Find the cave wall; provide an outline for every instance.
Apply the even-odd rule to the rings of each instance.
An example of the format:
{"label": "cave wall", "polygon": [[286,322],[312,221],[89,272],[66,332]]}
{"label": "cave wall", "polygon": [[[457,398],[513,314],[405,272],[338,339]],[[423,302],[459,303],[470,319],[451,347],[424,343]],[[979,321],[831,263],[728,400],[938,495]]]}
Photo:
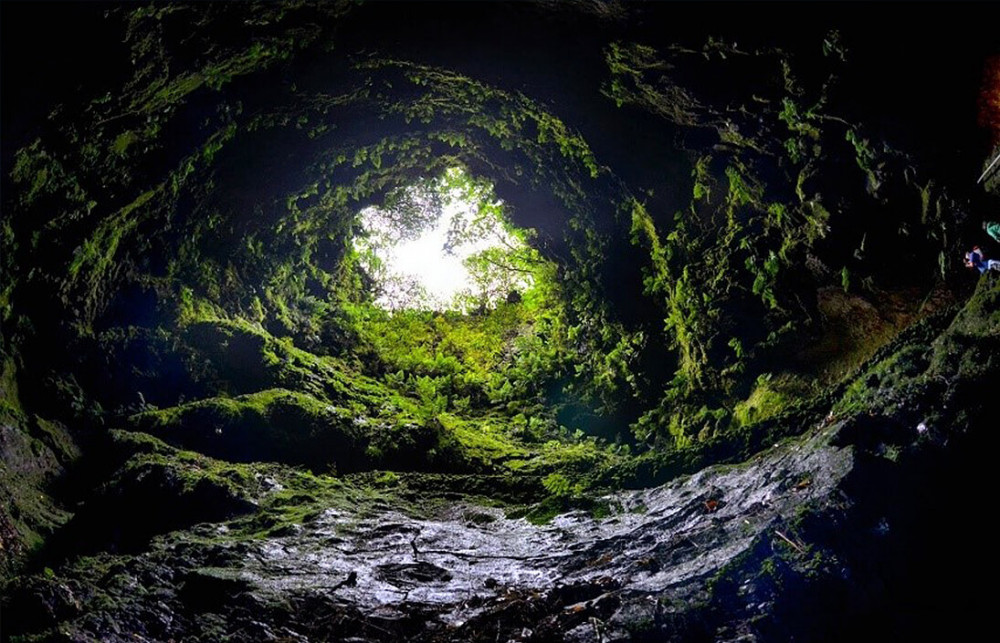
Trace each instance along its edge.
{"label": "cave wall", "polygon": [[[115,7],[105,18],[81,10],[95,34],[63,34],[75,43],[101,39],[88,67],[44,54],[22,74],[80,76],[81,90],[24,89],[22,94],[45,109],[5,121],[3,250],[0,262],[7,468],[12,490],[47,489],[74,458],[77,447],[110,426],[159,427],[145,412],[173,408],[182,428],[197,401],[212,409],[212,422],[278,416],[266,391],[300,389],[322,401],[365,408],[366,382],[328,371],[309,354],[351,355],[354,340],[341,321],[342,302],[364,296],[358,280],[342,268],[355,212],[409,181],[459,163],[494,183],[516,223],[539,230],[539,250],[559,264],[577,391],[628,429],[623,435],[665,449],[715,438],[737,421],[736,405],[760,387],[758,379],[790,363],[817,369],[850,348],[859,363],[900,328],[927,311],[924,301],[963,297],[972,287],[954,260],[988,201],[960,177],[981,157],[980,134],[946,98],[973,94],[988,37],[940,35],[940,11],[921,9],[917,28],[900,47],[874,44],[883,25],[830,18],[794,32],[740,25],[759,10],[726,6],[716,23],[680,17],[669,7],[500,3],[486,8],[347,3]],[[45,496],[39,506],[12,499],[25,518],[7,517],[9,552],[24,552],[67,516]],[[443,428],[426,424],[411,435],[414,448],[438,448]],[[861,309],[872,321],[859,338],[836,326]],[[405,460],[377,436],[375,463]],[[197,435],[186,442],[217,454],[231,447]],[[969,29],[974,9],[949,18]],[[242,396],[235,412],[215,399]],[[316,419],[308,401],[296,413]],[[462,458],[442,448],[449,467]],[[35,14],[35,30],[50,28]]]}

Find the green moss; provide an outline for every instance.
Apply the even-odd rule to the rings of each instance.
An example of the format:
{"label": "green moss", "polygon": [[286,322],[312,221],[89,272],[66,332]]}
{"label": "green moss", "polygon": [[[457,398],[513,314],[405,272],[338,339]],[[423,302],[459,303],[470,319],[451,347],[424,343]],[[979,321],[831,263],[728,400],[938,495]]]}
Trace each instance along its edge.
{"label": "green moss", "polygon": [[171,455],[178,451],[162,440],[148,433],[115,429],[109,431],[107,436],[116,454],[116,458],[120,460],[119,464],[123,463],[129,458],[135,455],[146,454]]}
{"label": "green moss", "polygon": [[385,471],[376,475],[375,484],[381,486],[389,487],[397,485],[399,482],[399,477],[395,472],[389,471]]}
{"label": "green moss", "polygon": [[[188,507],[175,516],[176,520],[146,526],[146,534],[158,533],[200,520],[222,520],[230,517],[229,529],[208,535],[176,534],[178,540],[231,542],[247,538],[262,538],[287,534],[288,530],[316,518],[325,511],[335,508],[360,518],[386,507],[426,517],[441,500],[437,496],[441,489],[448,489],[452,497],[462,484],[450,485],[426,474],[410,474],[385,471],[338,477],[312,473],[306,470],[263,462],[237,463],[211,458],[199,453],[177,449],[149,434],[125,431],[112,431],[114,450],[120,454],[122,464],[104,487],[106,492],[99,507],[92,509],[86,524],[131,502],[153,502],[164,505],[163,513],[170,513],[173,508]],[[494,481],[480,484],[483,489],[502,491]],[[482,482],[481,478],[469,476],[471,482]],[[124,497],[115,493],[116,489],[124,490]]]}
{"label": "green moss", "polygon": [[737,427],[747,426],[779,415],[783,412],[792,404],[809,396],[812,392],[808,384],[795,376],[787,375],[775,377],[770,374],[766,374],[758,377],[754,388],[747,399],[738,403],[733,410],[733,421]]}
{"label": "green moss", "polygon": [[128,130],[118,135],[115,139],[111,146],[111,151],[117,155],[124,156],[131,145],[140,140],[138,135],[133,130]]}
{"label": "green moss", "polygon": [[379,406],[387,393],[377,382],[347,367],[340,359],[321,357],[295,347],[290,340],[276,338],[258,325],[239,318],[221,319],[214,316],[215,309],[210,307],[202,311],[209,316],[196,319],[185,317],[184,338],[214,364],[229,393],[246,393],[263,388],[280,387],[301,391],[314,397],[360,412],[367,408]]}
{"label": "green moss", "polygon": [[[183,511],[183,505],[200,501],[203,495],[217,495],[208,502],[219,502],[219,511],[223,517],[228,517],[231,511],[245,511],[251,507],[256,484],[253,474],[248,468],[218,461],[190,451],[178,451],[170,453],[152,453],[139,455],[129,460],[115,475],[106,487],[105,493],[115,495],[148,492],[162,492]],[[166,488],[146,489],[151,481]],[[199,516],[191,517],[192,523],[203,518]]]}
{"label": "green moss", "polygon": [[546,476],[542,482],[544,488],[551,494],[558,497],[570,495],[573,489],[572,485],[567,477],[560,473],[553,473]]}
{"label": "green moss", "polygon": [[527,506],[511,508],[506,512],[509,518],[524,518],[529,522],[536,525],[543,525],[551,523],[554,518],[562,514],[573,511],[583,511],[595,520],[601,520],[614,514],[617,510],[604,500],[595,498],[589,495],[578,486],[563,490],[562,480],[550,476],[545,479],[556,483],[557,492],[552,492],[540,501]]}
{"label": "green moss", "polygon": [[81,456],[81,451],[67,427],[58,422],[47,420],[38,416],[34,416],[31,426],[33,437],[40,441],[44,448],[49,450],[61,466],[68,467],[75,463]]}
{"label": "green moss", "polygon": [[395,510],[425,516],[429,515],[434,501],[425,493],[410,497],[408,480],[404,475],[388,472],[359,474],[348,479],[312,474],[300,470],[281,468],[273,468],[265,472],[263,479],[270,481],[271,490],[260,498],[260,510],[254,514],[231,523],[226,539],[264,538],[288,534],[288,530],[313,520],[332,509],[348,512],[359,520],[391,505]]}
{"label": "green moss", "polygon": [[821,133],[819,127],[815,124],[816,114],[811,110],[801,110],[798,104],[793,99],[785,97],[782,101],[782,109],[778,114],[778,118],[786,123],[789,130],[795,133],[815,140],[819,139]]}
{"label": "green moss", "polygon": [[[177,8],[129,13],[126,22],[137,75],[123,93],[93,102],[90,113],[64,130],[78,156],[51,153],[39,142],[19,151],[13,174],[21,193],[20,221],[38,216],[36,257],[51,255],[54,268],[38,268],[36,283],[59,286],[42,307],[77,314],[82,349],[94,348],[89,332],[126,284],[153,288],[162,331],[176,341],[193,384],[183,394],[207,399],[134,416],[131,427],[154,432],[178,445],[242,461],[265,457],[325,470],[353,471],[372,466],[450,471],[514,472],[586,487],[629,457],[558,424],[556,413],[576,404],[633,432],[673,454],[649,453],[641,466],[683,469],[716,456],[731,457],[790,427],[766,427],[809,391],[758,379],[781,342],[792,343],[803,321],[815,318],[800,267],[824,235],[830,216],[807,181],[827,169],[823,156],[829,127],[842,149],[849,140],[865,173],[879,170],[869,142],[843,121],[821,112],[826,95],[810,97],[792,74],[792,62],[784,53],[756,52],[745,84],[764,94],[749,119],[738,95],[724,110],[676,70],[731,73],[730,61],[751,57],[715,39],[699,50],[611,44],[604,53],[610,76],[605,95],[663,118],[683,149],[687,130],[714,132],[719,144],[692,151],[690,201],[677,212],[661,211],[663,200],[641,203],[602,166],[585,139],[549,109],[529,98],[445,69],[375,57],[336,68],[337,84],[318,92],[283,86],[244,115],[238,78],[271,68],[322,36],[321,20],[299,33],[268,7],[243,36],[198,55],[175,55],[163,36],[173,20],[189,20],[199,29],[215,24],[215,14]],[[550,202],[564,238],[546,240],[546,249],[561,265],[546,265],[546,292],[525,294],[525,302],[470,316],[372,314],[365,275],[348,251],[358,208],[384,202],[418,178],[461,165],[511,191],[533,190]],[[612,248],[626,228],[645,260],[640,308],[652,316],[636,321],[611,302],[619,294]],[[253,149],[296,150],[283,167],[284,181],[259,193],[233,176],[257,182]],[[198,120],[187,155],[165,158],[166,133]],[[338,136],[358,112],[385,125]],[[81,187],[96,184],[113,200],[97,205]]]}
{"label": "green moss", "polygon": [[48,538],[68,521],[71,515],[53,495],[53,487],[80,455],[79,448],[64,425],[29,414],[23,409],[18,390],[18,381],[14,359],[5,356],[0,363],[0,503],[0,580],[18,572],[29,557],[37,552]]}
{"label": "green moss", "polygon": [[19,203],[26,207],[30,207],[47,199],[57,198],[65,201],[68,207],[66,212],[60,213],[62,217],[72,218],[80,214],[80,207],[88,202],[88,195],[81,185],[79,180],[58,161],[43,144],[41,139],[36,139],[33,143],[17,151],[11,176],[15,184],[22,188],[18,196]]}
{"label": "green moss", "polygon": [[138,414],[128,420],[134,429],[152,433],[177,444],[232,461],[272,460],[304,465],[326,470],[338,462],[343,469],[354,469],[364,464],[363,448],[352,416],[343,410],[308,395],[281,389],[272,389],[261,392],[232,398],[213,398],[163,410]]}
{"label": "green moss", "polygon": [[15,366],[13,358],[5,357],[0,364],[0,420],[11,421],[22,421],[26,418],[19,400]]}
{"label": "green moss", "polygon": [[974,378],[979,374],[992,368],[992,358],[1000,341],[1000,282],[988,277],[980,279],[975,293],[953,320],[941,337],[935,341],[929,369],[932,374],[947,377],[957,376]]}
{"label": "green moss", "polygon": [[[0,224],[0,284],[4,284],[0,288],[0,320],[6,325],[13,313],[11,298],[17,283],[17,278],[15,274],[15,258],[18,249],[18,245],[15,239],[14,231],[10,218],[5,218]],[[6,350],[6,341],[0,333],[0,350]]]}
{"label": "green moss", "polygon": [[443,427],[457,442],[462,451],[470,457],[481,462],[501,466],[514,460],[514,466],[520,468],[522,462],[531,456],[530,452],[523,446],[514,441],[504,430],[506,428],[503,417],[489,416],[476,419],[461,419],[447,413],[439,417]]}
{"label": "green moss", "polygon": [[843,396],[833,407],[833,413],[840,415],[873,407],[880,396],[880,391],[899,388],[923,374],[928,365],[928,346],[917,344],[904,346],[883,359],[877,361],[857,376],[847,388]]}
{"label": "green moss", "polygon": [[[149,431],[190,448],[207,449],[214,455],[245,460],[252,453],[269,453],[271,458],[320,468],[321,447],[306,454],[306,440],[331,433],[350,435],[349,458],[331,455],[342,472],[375,465],[394,469],[550,471],[561,468],[577,470],[612,461],[611,452],[592,441],[557,437],[544,410],[531,419],[494,410],[484,412],[455,395],[485,395],[468,387],[480,377],[479,386],[487,385],[498,369],[488,361],[503,348],[502,330],[512,325],[491,316],[481,318],[445,317],[422,313],[399,328],[405,347],[396,359],[409,361],[392,367],[413,374],[408,381],[390,373],[384,384],[348,368],[337,358],[319,357],[276,338],[258,326],[240,320],[206,319],[186,324],[185,337],[215,367],[215,386],[242,395],[217,397],[135,416],[131,421],[133,428]],[[449,411],[434,406],[445,389],[455,408]],[[422,357],[428,336],[442,341],[435,353]],[[291,412],[275,413],[278,406],[295,407],[294,426],[282,419]],[[243,456],[225,455],[224,443]],[[442,358],[441,350],[454,351],[455,357]],[[389,342],[392,336],[387,334],[380,341]]]}
{"label": "green moss", "polygon": [[540,525],[551,523],[554,518],[559,515],[568,512],[571,507],[566,497],[558,496],[550,496],[550,497],[533,506],[525,512],[513,511],[508,513],[508,517],[512,518],[525,517],[531,524]]}
{"label": "green moss", "polygon": [[75,257],[68,267],[70,278],[76,278],[83,268],[87,265],[92,279],[98,281],[112,264],[121,239],[135,227],[135,219],[131,216],[134,211],[141,208],[157,195],[161,187],[146,191],[116,213],[107,221],[103,222],[93,236],[85,241],[75,253]]}
{"label": "green moss", "polygon": [[157,195],[162,194],[163,183],[155,188],[142,193],[130,203],[100,223],[94,233],[83,241],[74,251],[74,255],[67,268],[69,279],[65,286],[66,291],[70,289],[71,284],[80,287],[83,292],[83,319],[92,320],[102,305],[100,296],[118,265],[116,258],[120,244],[136,229],[141,218],[135,213],[151,203]]}

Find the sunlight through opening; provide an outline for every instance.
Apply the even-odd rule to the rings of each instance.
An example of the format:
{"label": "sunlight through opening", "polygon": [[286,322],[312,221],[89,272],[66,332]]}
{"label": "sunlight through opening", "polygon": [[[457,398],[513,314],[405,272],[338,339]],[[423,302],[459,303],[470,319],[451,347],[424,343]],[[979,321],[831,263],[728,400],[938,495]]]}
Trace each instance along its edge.
{"label": "sunlight through opening", "polygon": [[489,182],[473,179],[462,168],[450,168],[438,179],[423,181],[391,193],[383,206],[365,208],[359,214],[360,234],[355,238],[354,245],[360,265],[376,284],[375,305],[388,310],[415,309],[458,310],[465,312],[496,305],[502,301],[517,298],[533,285],[532,271],[538,255],[526,243],[529,231],[513,227],[504,216],[504,203],[497,199]]}

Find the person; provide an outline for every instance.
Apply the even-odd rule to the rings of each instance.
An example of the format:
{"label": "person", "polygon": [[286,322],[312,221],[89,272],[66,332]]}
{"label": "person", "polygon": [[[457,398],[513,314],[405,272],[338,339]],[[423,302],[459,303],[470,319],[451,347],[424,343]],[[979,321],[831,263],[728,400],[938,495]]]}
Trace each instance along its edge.
{"label": "person", "polygon": [[995,270],[1000,271],[1000,261],[985,258],[981,250],[978,246],[974,246],[972,250],[965,255],[965,266],[969,268],[976,268],[982,274],[989,270]]}
{"label": "person", "polygon": [[989,236],[993,238],[995,241],[1000,242],[1000,222],[996,221],[983,221],[983,228]]}

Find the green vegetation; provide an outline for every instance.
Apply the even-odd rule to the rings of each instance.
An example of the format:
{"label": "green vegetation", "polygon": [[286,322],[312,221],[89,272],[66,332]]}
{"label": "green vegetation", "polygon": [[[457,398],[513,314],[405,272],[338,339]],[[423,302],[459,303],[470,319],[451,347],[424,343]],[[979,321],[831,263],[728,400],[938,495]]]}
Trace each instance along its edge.
{"label": "green vegetation", "polygon": [[272,389],[236,398],[212,398],[161,411],[152,411],[134,416],[131,423],[134,428],[164,437],[168,440],[216,457],[240,461],[253,461],[271,459],[321,468],[339,460],[354,465],[359,459],[360,451],[350,415],[307,395],[279,389]]}
{"label": "green vegetation", "polygon": [[503,203],[496,198],[492,185],[483,180],[474,180],[460,167],[448,168],[438,180],[425,181],[390,192],[382,208],[366,208],[359,214],[361,232],[353,241],[357,264],[373,282],[378,306],[392,310],[435,309],[470,311],[492,308],[502,301],[524,298],[546,271],[545,260],[526,242],[531,232],[514,227],[503,212]]}
{"label": "green vegetation", "polygon": [[777,379],[770,374],[765,374],[758,377],[755,385],[749,397],[745,400],[738,403],[733,410],[733,421],[738,426],[750,426],[756,423],[778,416],[796,401],[810,397],[814,393],[804,382],[787,375]]}
{"label": "green vegetation", "polygon": [[[870,355],[898,326],[891,323],[833,355],[802,351],[802,345],[844,345],[815,295],[830,287],[859,298],[878,295],[863,249],[888,241],[869,216],[901,164],[861,128],[833,115],[834,70],[818,87],[797,82],[795,57],[778,49],[749,53],[722,40],[661,51],[635,42],[607,46],[604,95],[619,107],[644,111],[675,133],[671,159],[688,171],[674,201],[657,198],[658,185],[630,186],[613,174],[578,131],[545,103],[452,70],[376,55],[350,60],[330,54],[332,27],[353,3],[263,7],[237,38],[193,55],[209,38],[181,45],[165,35],[185,24],[201,34],[227,31],[245,16],[232,8],[144,7],[121,13],[135,74],[121,92],[94,98],[72,119],[54,119],[52,134],[18,151],[12,173],[16,208],[0,229],[0,317],[27,339],[46,338],[68,349],[37,373],[36,399],[58,399],[62,416],[98,433],[125,426],[136,441],[164,440],[119,462],[114,475],[153,479],[187,499],[202,485],[239,512],[262,500],[254,467],[282,467],[285,491],[275,493],[290,514],[317,498],[345,493],[348,477],[373,493],[403,492],[418,475],[520,476],[532,489],[518,498],[522,513],[538,520],[571,507],[600,510],[590,498],[606,486],[664,479],[711,461],[733,459],[807,427],[820,406],[808,400]],[[472,204],[446,230],[446,249],[493,235],[498,242],[465,258],[474,285],[449,302],[403,295],[387,306],[382,296],[394,288],[379,250],[417,236],[456,203]],[[954,242],[941,222],[947,200],[929,181],[903,173],[915,200],[909,230],[931,229],[935,256]],[[330,67],[322,83],[278,83],[264,96],[258,82],[302,54]],[[858,243],[843,252],[830,228],[863,211]],[[698,79],[717,79],[743,90],[721,103]],[[872,391],[856,381],[837,408],[848,412]],[[831,66],[845,55],[833,34],[822,45]],[[4,397],[0,412],[20,422],[31,420]],[[59,425],[38,421],[36,430],[55,443]],[[894,377],[904,358],[868,376]],[[826,196],[832,184],[860,187]]]}
{"label": "green vegetation", "polygon": [[[660,46],[607,40],[607,33],[632,33],[630,11],[608,2],[556,8],[503,7],[501,15],[553,16],[564,11],[595,27],[541,69],[520,53],[495,70],[477,54],[448,69],[454,43],[408,60],[418,38],[371,39],[357,24],[383,32],[380,10],[350,0],[296,1],[245,7],[232,3],[122,7],[105,16],[114,38],[99,96],[67,96],[12,159],[0,237],[0,574],[4,613],[25,614],[24,640],[111,638],[330,638],[410,640],[547,638],[565,631],[600,638],[781,638],[808,617],[775,602],[817,583],[823,603],[880,592],[906,565],[907,544],[943,541],[925,522],[909,496],[951,499],[962,484],[933,475],[978,450],[1000,351],[1000,289],[986,276],[968,303],[953,252],[972,226],[946,175],[926,175],[920,158],[894,149],[861,119],[877,108],[841,91],[857,68],[838,34],[784,51],[761,33],[741,46],[726,36]],[[393,252],[432,233],[438,245],[410,252],[423,265],[458,257],[470,280],[443,296],[396,268]],[[434,616],[472,586],[461,621]],[[635,588],[664,581],[679,591],[647,601]],[[509,568],[542,570],[529,589]],[[513,554],[483,551],[486,538],[513,545]],[[549,539],[562,539],[566,552],[532,552]],[[672,542],[647,537],[684,523]]]}
{"label": "green vegetation", "polygon": [[51,487],[80,456],[79,449],[65,426],[25,412],[19,395],[15,360],[4,356],[0,364],[0,430],[3,440],[0,456],[0,575],[5,577],[19,573],[26,561],[39,550],[47,539],[70,518],[70,514],[53,496]]}

